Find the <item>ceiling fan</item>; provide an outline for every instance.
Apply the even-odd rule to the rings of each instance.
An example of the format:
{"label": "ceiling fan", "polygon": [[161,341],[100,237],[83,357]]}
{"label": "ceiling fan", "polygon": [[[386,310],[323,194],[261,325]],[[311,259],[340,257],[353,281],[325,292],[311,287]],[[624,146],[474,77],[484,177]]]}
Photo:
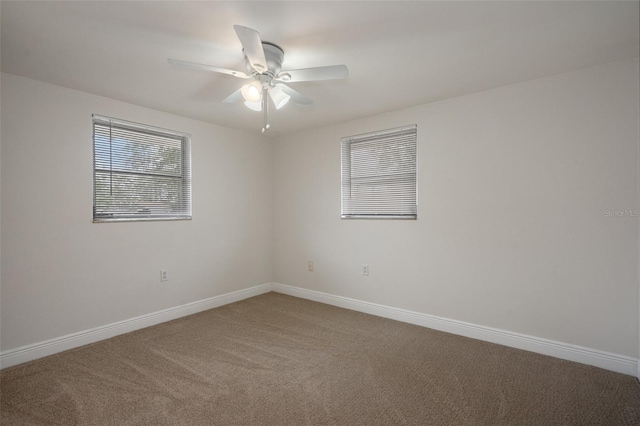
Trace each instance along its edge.
{"label": "ceiling fan", "polygon": [[231,70],[208,65],[173,59],[167,59],[170,64],[186,68],[203,70],[230,75],[242,79],[251,80],[222,101],[226,103],[243,102],[250,109],[263,112],[263,134],[270,126],[268,119],[269,97],[276,109],[280,109],[291,100],[297,105],[310,105],[314,102],[308,97],[293,89],[284,83],[290,83],[339,79],[345,79],[349,76],[348,68],[344,65],[337,65],[291,70],[282,70],[282,64],[284,60],[284,52],[282,48],[271,42],[262,41],[259,34],[256,30],[239,25],[233,25],[242,46],[246,64],[246,72]]}

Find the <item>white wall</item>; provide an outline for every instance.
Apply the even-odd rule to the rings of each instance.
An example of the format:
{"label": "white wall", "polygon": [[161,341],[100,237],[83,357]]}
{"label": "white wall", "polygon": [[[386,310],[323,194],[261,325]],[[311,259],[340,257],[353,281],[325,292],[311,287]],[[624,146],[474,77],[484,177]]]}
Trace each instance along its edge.
{"label": "white wall", "polygon": [[[271,149],[269,142],[260,137],[8,74],[1,74],[2,156],[1,231],[2,235],[1,306],[1,347],[3,351],[85,330],[271,281],[272,276],[271,241],[272,224]],[[92,113],[104,115],[190,133],[192,137],[193,221],[92,224]],[[170,282],[159,284],[160,269],[168,270]]]}
{"label": "white wall", "polygon": [[[539,337],[637,358],[639,353],[638,217],[610,217],[605,211],[638,209],[638,114],[638,58],[510,86],[337,125],[307,131],[278,140],[274,146],[274,282]],[[419,216],[417,221],[340,220],[340,137],[414,123],[418,124]],[[370,276],[359,275],[363,263],[370,264]],[[307,259],[315,262],[315,272],[306,272]]]}
{"label": "white wall", "polygon": [[[271,281],[559,341],[638,358],[640,343],[639,218],[606,216],[605,211],[638,209],[640,193],[638,117],[638,59],[542,79],[280,138],[272,143],[261,137],[7,74],[1,76],[1,285],[1,352]],[[93,225],[91,117],[92,112],[192,133],[194,219],[190,221]],[[419,219],[415,221],[340,220],[340,136],[415,123],[419,126]],[[159,284],[159,269],[169,270],[169,284]],[[362,263],[370,264],[370,277],[359,275]],[[315,272],[306,272],[306,260],[315,260]]]}

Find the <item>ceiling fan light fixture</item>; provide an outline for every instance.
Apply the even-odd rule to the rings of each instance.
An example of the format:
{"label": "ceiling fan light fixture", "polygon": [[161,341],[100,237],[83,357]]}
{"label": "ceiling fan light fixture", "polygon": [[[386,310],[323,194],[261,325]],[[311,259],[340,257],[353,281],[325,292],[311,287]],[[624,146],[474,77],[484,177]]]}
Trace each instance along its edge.
{"label": "ceiling fan light fixture", "polygon": [[262,84],[257,80],[243,86],[241,90],[242,95],[247,102],[259,102],[262,92]]}
{"label": "ceiling fan light fixture", "polygon": [[278,110],[283,107],[287,104],[291,97],[291,96],[285,93],[281,87],[275,86],[269,90],[270,97],[273,101],[276,108]]}
{"label": "ceiling fan light fixture", "polygon": [[262,111],[262,102],[259,100],[254,102],[246,101],[244,103],[246,107],[254,111],[258,112]]}

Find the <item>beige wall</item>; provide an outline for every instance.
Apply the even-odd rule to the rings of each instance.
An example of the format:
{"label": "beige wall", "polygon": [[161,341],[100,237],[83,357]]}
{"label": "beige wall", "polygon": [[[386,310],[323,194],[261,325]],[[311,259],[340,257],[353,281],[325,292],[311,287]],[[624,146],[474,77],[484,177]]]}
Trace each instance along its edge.
{"label": "beige wall", "polygon": [[[640,343],[638,218],[607,216],[606,211],[639,209],[638,63],[637,58],[318,129],[269,141],[257,136],[2,73],[1,127],[1,351],[12,349],[272,281],[638,358]],[[192,133],[194,219],[190,221],[111,224],[91,224],[92,180],[91,114],[95,113]],[[340,220],[340,140],[342,136],[414,123],[419,125],[419,219],[415,221]],[[159,269],[168,269],[171,281],[160,285]],[[359,275],[362,263],[370,264],[370,276]],[[306,260],[315,261],[315,272],[306,272]]]}
{"label": "beige wall", "polygon": [[[271,281],[271,148],[267,141],[261,137],[3,73],[1,102],[2,122],[2,216],[1,347],[3,351],[85,330]],[[191,221],[92,224],[92,113],[104,115],[190,133],[192,137],[193,217]],[[160,284],[158,272],[162,269],[168,270],[169,282]]]}
{"label": "beige wall", "polygon": [[[292,135],[277,141],[274,146],[274,278],[275,282],[563,342],[638,358],[639,344],[638,218],[607,216],[607,211],[638,209],[638,71],[637,58],[439,102]],[[414,123],[418,124],[419,216],[417,221],[340,220],[340,137]],[[370,264],[369,277],[359,274],[363,263]],[[307,259],[315,261],[315,272],[306,271]]]}

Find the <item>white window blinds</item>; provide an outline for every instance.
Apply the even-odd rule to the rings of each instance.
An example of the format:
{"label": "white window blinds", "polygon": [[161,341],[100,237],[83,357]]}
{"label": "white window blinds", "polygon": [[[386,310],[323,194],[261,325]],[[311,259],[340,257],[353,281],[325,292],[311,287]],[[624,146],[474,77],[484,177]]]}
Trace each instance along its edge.
{"label": "white window blinds", "polygon": [[190,135],[110,118],[93,115],[94,171],[94,199],[93,212],[94,222],[133,220],[191,219]]}
{"label": "white window blinds", "polygon": [[342,154],[341,158],[342,178],[342,218],[382,218],[417,219],[417,168],[416,164],[417,144],[417,125],[403,127],[342,138]]}

